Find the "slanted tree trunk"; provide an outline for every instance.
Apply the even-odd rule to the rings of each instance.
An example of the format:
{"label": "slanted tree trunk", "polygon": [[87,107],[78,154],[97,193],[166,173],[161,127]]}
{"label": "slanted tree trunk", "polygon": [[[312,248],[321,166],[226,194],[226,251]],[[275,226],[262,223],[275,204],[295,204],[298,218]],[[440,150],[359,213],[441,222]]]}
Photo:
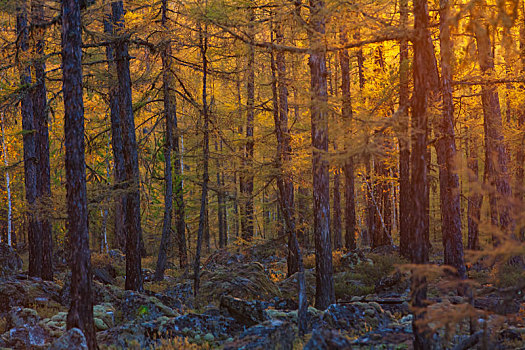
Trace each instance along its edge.
{"label": "slanted tree trunk", "polygon": [[[117,78],[116,65],[113,45],[106,45],[106,57],[108,61],[109,83],[109,89],[108,94],[109,100],[111,127],[111,144],[113,153],[114,169],[114,187],[116,191],[114,211],[114,232],[115,246],[124,252],[126,248],[125,214],[124,209],[126,206],[126,195],[122,192],[126,180],[125,176],[125,172],[122,129],[122,123],[120,117],[118,83],[114,83]],[[114,30],[112,14],[110,13],[104,16],[104,33],[113,38]]]}
{"label": "slanted tree trunk", "polygon": [[[247,95],[246,106],[246,141],[244,149],[243,163],[243,169],[240,183],[241,201],[241,224],[242,238],[246,240],[252,240],[254,233],[254,212],[253,195],[254,183],[253,166],[254,144],[253,134],[254,130],[254,124],[255,76],[255,62],[254,47],[248,44],[248,49],[246,75],[246,91]],[[250,16],[248,28],[249,37],[253,40],[254,34],[254,23],[255,18],[254,9],[251,7],[249,16]]]}
{"label": "slanted tree trunk", "polygon": [[42,248],[42,266],[41,275],[42,279],[52,281],[53,279],[53,247],[52,228],[49,216],[46,210],[51,196],[50,173],[49,144],[49,134],[47,117],[48,113],[47,99],[46,95],[44,49],[45,49],[44,32],[43,28],[38,26],[45,21],[44,14],[44,6],[42,0],[33,0],[31,4],[32,6],[32,19],[35,48],[35,52],[37,59],[33,62],[35,78],[36,80],[32,92],[33,104],[34,124],[36,132],[35,139],[35,148],[37,159],[37,196],[39,204],[38,215]]}
{"label": "slanted tree trunk", "polygon": [[[493,84],[482,84],[481,89],[484,123],[485,139],[486,151],[485,161],[487,180],[491,188],[489,196],[491,208],[491,219],[493,224],[499,223],[501,229],[503,234],[511,234],[514,227],[514,220],[512,216],[512,211],[511,202],[512,192],[510,184],[510,176],[508,171],[509,157],[504,138],[503,131],[502,117],[497,89],[497,86]],[[481,15],[477,9],[478,4],[472,10],[473,28],[476,39],[478,51],[478,61],[483,75],[491,76],[494,72],[494,58],[487,26],[482,21]],[[495,236],[494,241],[495,246],[499,243],[500,239]]]}
{"label": "slanted tree trunk", "polygon": [[441,86],[443,102],[441,119],[436,122],[435,131],[437,140],[436,145],[437,160],[439,168],[440,198],[442,225],[442,235],[445,263],[455,268],[460,278],[466,278],[466,272],[464,258],[461,228],[461,213],[459,179],[456,169],[456,158],[457,152],[455,140],[454,121],[454,111],[452,85],[453,74],[451,65],[453,58],[453,46],[450,35],[449,0],[440,0],[440,37],[441,59]]}
{"label": "slanted tree trunk", "polygon": [[[172,90],[175,85],[172,73],[171,46],[171,40],[167,40],[164,44],[161,54],[162,64],[165,126],[164,165],[165,189],[165,195],[164,212],[162,233],[154,279],[161,282],[164,278],[164,273],[167,261],[167,250],[170,245],[173,203],[173,187],[172,164],[172,152],[174,139],[173,135],[174,131],[174,121],[176,117],[176,105],[175,96]],[[161,22],[163,29],[167,30],[167,0],[162,0],[162,17]]]}
{"label": "slanted tree trunk", "polygon": [[202,78],[202,99],[203,127],[203,174],[199,221],[196,252],[195,254],[194,273],[194,296],[197,297],[200,285],[200,261],[203,237],[206,224],[206,212],[209,177],[209,171],[208,167],[209,159],[209,118],[207,102],[207,51],[208,45],[207,24],[204,24],[204,33],[201,27],[199,27],[199,35],[202,64],[203,77]]}
{"label": "slanted tree trunk", "polygon": [[141,291],[143,286],[141,262],[142,248],[142,237],[140,203],[140,184],[138,160],[138,150],[137,146],[132,102],[131,81],[129,62],[128,43],[123,33],[124,27],[124,9],[122,0],[112,2],[112,9],[114,25],[119,38],[115,46],[115,56],[119,86],[119,112],[122,130],[125,174],[126,182],[125,186],[126,194],[125,220],[126,238],[126,276],[125,289]]}
{"label": "slanted tree trunk", "polygon": [[84,147],[84,119],[83,98],[82,65],[81,61],[82,53],[80,2],[76,0],[62,0],[62,58],[63,80],[65,154],[66,184],[67,196],[67,227],[71,251],[71,289],[70,293],[71,303],[67,319],[67,329],[78,328],[84,333],[89,350],[97,349],[96,338],[93,317],[92,286],[92,276],[89,243],[87,198]]}
{"label": "slanted tree trunk", "polygon": [[42,237],[40,227],[38,223],[36,203],[37,193],[37,164],[38,156],[36,147],[37,137],[32,96],[31,91],[31,69],[28,63],[29,38],[27,13],[28,7],[26,0],[22,0],[18,5],[17,12],[18,62],[20,79],[20,84],[25,88],[21,102],[22,127],[24,131],[23,136],[23,150],[24,166],[25,188],[26,199],[28,207],[27,227],[29,246],[29,276],[40,277],[42,270]]}
{"label": "slanted tree trunk", "polygon": [[[414,264],[428,264],[428,247],[426,239],[426,213],[425,196],[427,185],[427,162],[428,154],[427,150],[428,118],[427,114],[428,100],[433,97],[433,92],[438,89],[438,83],[435,79],[438,75],[430,33],[428,27],[429,19],[428,15],[427,0],[414,0],[414,23],[415,35],[413,41],[413,50],[414,54],[413,71],[414,87],[412,124],[414,132],[411,156],[411,191],[412,203],[410,220],[411,226],[411,259]],[[427,285],[426,278],[416,273],[412,277],[411,299],[413,307],[418,309],[414,316],[413,327],[414,337],[414,349],[422,350],[431,348],[431,337],[425,326],[420,324],[425,319],[425,300],[427,296]]]}
{"label": "slanted tree trunk", "polygon": [[330,199],[329,182],[329,162],[327,157],[328,147],[328,117],[327,92],[326,49],[323,42],[323,38],[325,34],[326,12],[324,0],[309,0],[310,10],[309,37],[311,53],[309,59],[311,79],[311,125],[313,157],[313,194],[314,228],[316,267],[316,290],[315,307],[324,310],[331,304],[335,302],[332,259],[332,252],[330,232],[330,208],[329,203]]}
{"label": "slanted tree trunk", "polygon": [[[345,183],[345,247],[351,250],[356,249],[356,224],[355,201],[354,161],[352,156],[346,154],[346,156],[343,170]],[[352,133],[352,119],[353,115],[350,88],[350,62],[348,50],[340,50],[339,57],[341,73],[342,110],[342,116],[345,129],[348,133]],[[347,30],[343,26],[340,30],[340,43],[344,46],[347,42]],[[349,152],[351,137],[345,137],[344,148],[347,154]],[[362,63],[359,66],[360,78],[362,73]]]}
{"label": "slanted tree trunk", "polygon": [[[411,254],[410,245],[410,203],[411,199],[410,188],[410,147],[409,122],[409,52],[407,39],[402,39],[400,43],[399,100],[400,123],[398,135],[399,149],[399,224],[400,253],[406,258],[410,258]],[[407,26],[408,18],[408,0],[400,0],[400,20],[402,29]]]}

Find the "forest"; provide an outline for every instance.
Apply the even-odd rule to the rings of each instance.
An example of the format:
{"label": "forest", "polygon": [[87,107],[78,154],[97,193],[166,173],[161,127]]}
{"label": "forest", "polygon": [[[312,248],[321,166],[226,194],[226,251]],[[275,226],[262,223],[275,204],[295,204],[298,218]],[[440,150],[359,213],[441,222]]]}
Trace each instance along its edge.
{"label": "forest", "polygon": [[0,349],[419,349],[525,349],[525,0],[0,0]]}

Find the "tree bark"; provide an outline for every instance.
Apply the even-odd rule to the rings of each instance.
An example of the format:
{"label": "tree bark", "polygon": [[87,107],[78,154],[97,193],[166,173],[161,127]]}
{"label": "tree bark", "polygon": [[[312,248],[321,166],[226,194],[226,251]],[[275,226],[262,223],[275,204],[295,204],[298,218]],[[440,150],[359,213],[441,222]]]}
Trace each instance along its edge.
{"label": "tree bark", "polygon": [[461,226],[461,213],[459,179],[456,169],[456,156],[457,152],[455,140],[453,95],[452,86],[453,73],[451,64],[453,59],[453,44],[451,40],[449,12],[449,0],[440,0],[440,31],[441,65],[441,86],[443,103],[441,120],[436,122],[435,131],[437,139],[436,144],[436,150],[439,169],[441,216],[442,220],[442,234],[445,264],[449,265],[455,268],[459,277],[463,279],[466,278],[466,272],[464,259]]}
{"label": "tree bark", "polygon": [[28,8],[27,1],[23,0],[18,4],[17,13],[17,23],[18,51],[20,56],[17,63],[19,69],[20,83],[25,89],[21,102],[22,127],[24,131],[23,136],[23,150],[24,166],[25,188],[26,200],[28,205],[27,220],[28,224],[27,228],[28,232],[29,250],[29,276],[40,277],[42,270],[42,237],[38,219],[36,204],[37,192],[37,170],[38,156],[36,147],[37,137],[31,86],[31,68],[28,63],[29,37],[28,21],[27,16]]}
{"label": "tree bark", "polygon": [[[512,192],[510,184],[510,176],[508,172],[509,156],[505,143],[503,131],[502,117],[497,89],[496,85],[484,84],[481,87],[486,149],[485,151],[487,180],[491,188],[489,198],[492,197],[489,201],[491,206],[491,219],[493,224],[498,223],[498,215],[499,217],[499,224],[503,234],[511,234],[514,227],[514,220],[512,216],[512,211],[511,202]],[[476,39],[478,51],[478,61],[483,75],[492,75],[494,72],[494,59],[488,28],[482,23],[481,15],[476,7],[472,9],[473,21],[473,28]],[[494,244],[498,245],[500,241],[500,237],[494,236]]]}
{"label": "tree bark", "polygon": [[313,156],[313,197],[316,270],[316,292],[315,307],[324,310],[335,301],[330,230],[330,208],[329,203],[330,199],[329,182],[329,163],[327,158],[328,146],[328,124],[326,52],[323,41],[326,20],[325,15],[326,8],[323,0],[310,0],[310,25],[309,37],[311,52],[309,60],[311,79],[311,125]]}
{"label": "tree bark", "polygon": [[[46,92],[45,76],[45,63],[44,58],[45,52],[44,29],[40,27],[35,26],[33,30],[35,46],[35,53],[37,58],[34,62],[35,78],[36,80],[32,91],[34,120],[36,133],[35,138],[37,162],[37,200],[39,204],[38,217],[42,246],[42,266],[41,275],[42,279],[52,281],[53,279],[53,243],[51,222],[48,214],[46,210],[51,196],[49,148],[48,111]],[[34,0],[31,2],[32,10],[32,24],[39,25],[45,21],[44,14],[44,6],[42,0]]]}
{"label": "tree bark", "polygon": [[67,201],[67,213],[68,217],[67,226],[71,250],[71,303],[67,319],[67,329],[78,328],[84,333],[89,350],[97,349],[93,317],[92,286],[91,288],[92,275],[89,242],[85,163],[84,148],[84,117],[82,71],[82,49],[80,3],[76,0],[62,0],[62,56],[64,112],[65,126],[64,130],[65,140],[65,157]]}
{"label": "tree bark", "polygon": [[119,85],[119,112],[122,130],[126,185],[125,229],[127,233],[126,238],[126,276],[125,289],[141,291],[143,287],[141,257],[143,248],[142,243],[140,200],[140,178],[138,160],[138,150],[137,146],[132,102],[131,79],[129,65],[128,43],[124,32],[124,11],[123,2],[119,0],[112,3],[112,7],[114,26],[119,38],[115,46],[115,55]]}
{"label": "tree bark", "polygon": [[468,178],[469,186],[468,209],[468,250],[480,250],[479,235],[479,224],[481,216],[481,207],[483,199],[483,196],[477,188],[479,186],[478,163],[478,145],[473,135],[473,131],[472,130],[468,136],[467,156]]}

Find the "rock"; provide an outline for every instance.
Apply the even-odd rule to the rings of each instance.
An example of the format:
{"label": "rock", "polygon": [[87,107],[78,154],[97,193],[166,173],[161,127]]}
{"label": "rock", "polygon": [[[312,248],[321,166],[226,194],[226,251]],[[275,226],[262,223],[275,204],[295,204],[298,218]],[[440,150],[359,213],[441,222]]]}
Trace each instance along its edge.
{"label": "rock", "polygon": [[13,248],[2,242],[0,242],[0,277],[5,277],[10,276],[16,274],[21,271],[23,264],[22,260],[18,254],[17,254]]}
{"label": "rock", "polygon": [[107,330],[109,328],[104,322],[104,321],[99,318],[94,317],[94,323],[96,331],[100,331]]}
{"label": "rock", "polygon": [[19,280],[17,276],[12,276],[5,279],[0,278],[0,315],[5,314],[10,311],[11,307],[28,307],[36,304],[51,307],[61,308],[58,302],[59,300],[60,286],[53,282],[47,281],[43,281],[38,278],[34,278],[25,276]]}
{"label": "rock", "polygon": [[331,350],[348,349],[352,349],[351,341],[348,337],[344,336],[341,332],[331,329],[320,328],[313,331],[310,339],[303,349],[306,350]]}
{"label": "rock", "polygon": [[322,319],[330,327],[339,330],[347,331],[351,336],[358,336],[377,328],[386,326],[392,321],[388,315],[383,310],[379,304],[372,302],[368,303],[356,302],[342,305],[338,304],[331,304],[324,313]]}
{"label": "rock", "polygon": [[16,327],[11,329],[2,336],[7,346],[17,349],[28,349],[41,348],[45,346],[48,342],[50,338],[49,334],[39,325],[29,326],[31,325],[23,325],[25,326]]}
{"label": "rock", "polygon": [[351,251],[347,253],[341,257],[341,265],[347,268],[355,267],[357,265],[364,262],[367,262],[368,260],[364,252],[360,250],[354,250],[356,251]]}
{"label": "rock", "polygon": [[204,263],[203,268],[207,270],[214,270],[218,266],[229,266],[233,264],[239,264],[243,262],[245,258],[244,254],[232,253],[225,249],[219,249],[212,253]]}
{"label": "rock", "polygon": [[114,278],[115,278],[117,274],[115,269],[111,264],[107,264],[101,267],[94,267],[93,270],[93,276],[94,280],[98,281],[104,284],[115,284],[115,282]]}
{"label": "rock", "polygon": [[86,338],[83,333],[80,329],[76,328],[72,328],[54,342],[51,345],[47,350],[88,350]]}
{"label": "rock", "polygon": [[208,333],[203,337],[203,341],[204,340],[208,342],[212,342],[214,341],[214,337],[213,334],[209,333]]}
{"label": "rock", "polygon": [[271,320],[249,328],[245,331],[237,338],[232,341],[225,344],[224,350],[244,349],[245,350],[265,350],[272,349],[289,350],[293,349],[293,345],[296,335],[296,328],[292,324],[277,320]]}
{"label": "rock", "polygon": [[388,290],[390,291],[394,290],[396,292],[402,292],[409,288],[409,281],[406,276],[404,276],[401,272],[397,271],[390,275],[382,277],[379,281],[376,282],[374,289],[375,293],[380,293]]}
{"label": "rock", "polygon": [[[191,282],[186,282],[184,283],[180,283],[170,287],[163,292],[163,296],[159,297],[160,300],[170,307],[175,308],[180,310],[189,309],[193,309],[194,302],[193,287]],[[165,299],[169,297],[169,301]]]}
{"label": "rock", "polygon": [[116,308],[121,312],[123,320],[128,321],[136,320],[138,318],[142,321],[146,321],[153,320],[161,316],[175,317],[179,314],[169,307],[163,304],[160,300],[153,296],[149,296],[142,293],[128,290],[123,293],[122,298]]}
{"label": "rock", "polygon": [[[297,281],[298,273],[296,273],[285,279],[278,284],[283,298],[291,299],[297,301],[298,299]],[[312,268],[307,270],[305,270],[306,290],[307,297],[310,304],[312,304],[315,296],[315,273]]]}
{"label": "rock", "polygon": [[113,249],[109,251],[109,255],[111,259],[121,262],[124,262],[125,260],[125,256],[122,251],[121,251],[117,249]]}
{"label": "rock", "polygon": [[203,270],[201,274],[201,286],[199,292],[199,298],[200,304],[207,304],[211,302],[219,304],[221,295],[229,295],[246,300],[268,300],[274,297],[281,296],[280,290],[269,278],[263,267],[260,263],[251,263],[247,264],[234,265],[226,267],[222,266],[217,266],[213,271],[209,270]]}
{"label": "rock", "polygon": [[220,302],[220,306],[227,309],[230,315],[234,318],[240,323],[248,326],[252,326],[265,321],[266,317],[264,311],[268,306],[268,305],[258,300],[248,301],[243,300],[230,296],[222,296]]}
{"label": "rock", "polygon": [[145,329],[142,325],[131,322],[108,329],[97,333],[97,342],[99,346],[112,347],[118,349],[126,349],[132,347],[137,349],[146,348],[150,344],[149,340],[145,336]]}
{"label": "rock", "polygon": [[[123,297],[124,291],[116,286],[110,285],[105,285],[97,281],[93,281],[92,287],[93,299],[94,304],[110,303],[115,304],[120,301]],[[69,307],[71,301],[70,296],[70,281],[71,275],[69,272],[64,279],[64,284],[59,294],[59,299],[61,304],[67,307]]]}
{"label": "rock", "polygon": [[478,297],[474,299],[474,306],[477,308],[490,311],[496,313],[500,315],[506,315],[515,314],[519,312],[521,306],[518,300],[508,298],[504,298],[497,294],[493,294],[485,297]]}
{"label": "rock", "polygon": [[[265,315],[267,319],[278,320],[283,321],[297,325],[298,321],[298,310],[288,311],[277,310],[271,308],[264,311]],[[323,311],[318,310],[310,306],[307,311],[307,329],[310,330],[318,327],[322,325],[322,321]]]}
{"label": "rock", "polygon": [[8,321],[9,327],[35,326],[38,322],[40,318],[38,314],[35,310],[29,308],[13,307],[10,311],[8,317]]}
{"label": "rock", "polygon": [[[105,303],[103,304],[95,305],[93,309],[94,309],[95,324],[98,330],[105,330],[114,326],[115,324],[115,309],[113,305],[109,303]],[[97,319],[99,323],[97,326]]]}

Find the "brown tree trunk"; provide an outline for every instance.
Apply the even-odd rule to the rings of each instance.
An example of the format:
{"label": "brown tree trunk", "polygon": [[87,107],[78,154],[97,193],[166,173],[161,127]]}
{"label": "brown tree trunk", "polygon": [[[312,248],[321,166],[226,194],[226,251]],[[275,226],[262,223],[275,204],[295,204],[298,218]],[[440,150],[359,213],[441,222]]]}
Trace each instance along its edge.
{"label": "brown tree trunk", "polygon": [[84,127],[82,65],[81,61],[82,49],[80,3],[76,0],[62,0],[62,59],[63,81],[65,153],[66,185],[67,195],[67,227],[71,250],[71,288],[70,292],[71,302],[67,320],[67,329],[78,328],[84,333],[89,350],[97,349],[96,338],[93,317],[92,286],[91,288],[92,275],[89,243],[88,220],[84,144]]}
{"label": "brown tree trunk", "polygon": [[[427,0],[414,0],[414,23],[415,35],[413,41],[413,49],[414,55],[413,70],[414,88],[412,126],[414,132],[411,156],[411,188],[412,204],[410,220],[411,226],[411,255],[412,263],[419,264],[428,264],[428,247],[426,239],[426,210],[425,195],[428,187],[427,171],[428,173],[427,162],[428,154],[427,150],[428,120],[427,112],[428,102],[433,96],[433,91],[437,91],[438,83],[435,78],[438,74],[432,42],[428,26],[429,21],[427,4]],[[414,349],[422,350],[431,348],[431,335],[420,322],[424,322],[425,312],[425,300],[427,296],[427,283],[425,277],[415,273],[412,277],[412,285],[411,292],[412,306],[419,309],[414,315],[413,327],[414,337]]]}
{"label": "brown tree trunk", "polygon": [[37,216],[36,200],[37,196],[37,170],[38,157],[36,145],[37,139],[37,135],[34,131],[36,127],[33,102],[31,91],[31,68],[29,64],[27,55],[29,50],[29,34],[27,14],[28,10],[27,0],[23,0],[18,4],[17,11],[17,27],[18,47],[19,55],[17,64],[19,69],[20,83],[25,89],[21,102],[22,127],[24,131],[23,136],[23,147],[25,190],[26,199],[28,207],[27,220],[28,224],[27,228],[29,245],[29,276],[40,277],[42,270],[42,236]]}
{"label": "brown tree trunk", "polygon": [[[343,171],[344,172],[345,188],[345,247],[350,250],[356,249],[356,224],[355,201],[354,170],[354,162],[353,157],[347,154],[345,160]],[[345,124],[345,128],[350,134],[352,131],[352,117],[353,117],[350,88],[350,63],[348,50],[340,50],[339,55],[341,74],[342,110],[342,117]],[[347,33],[344,27],[340,29],[340,43],[344,46],[347,42]],[[344,150],[349,153],[351,137],[345,137]],[[362,72],[362,63],[360,66],[360,77]]]}
{"label": "brown tree trunk", "polygon": [[478,145],[477,140],[473,135],[473,130],[468,137],[467,154],[468,180],[469,182],[468,213],[468,249],[473,250],[480,250],[479,237],[479,224],[481,216],[481,207],[483,199],[483,196],[477,188],[479,187],[478,162]]}
{"label": "brown tree trunk", "polygon": [[[127,233],[126,238],[126,276],[125,289],[141,291],[143,287],[141,260],[143,250],[140,203],[140,177],[138,161],[138,156],[132,100],[131,81],[129,64],[128,41],[121,37],[115,46],[115,56],[119,87],[119,112],[122,130],[126,185],[125,228]],[[124,9],[122,0],[118,0],[112,3],[113,22],[116,33],[120,35],[124,28]]]}
{"label": "brown tree trunk", "polygon": [[[490,187],[489,201],[491,206],[491,219],[493,224],[497,223],[499,218],[499,224],[504,234],[511,234],[514,227],[514,220],[512,217],[511,201],[512,193],[510,182],[510,176],[508,172],[509,156],[505,143],[503,131],[502,117],[497,89],[497,86],[490,84],[482,84],[481,89],[486,149],[486,168],[487,180]],[[476,6],[472,11],[473,19],[473,27],[478,49],[478,61],[483,75],[491,76],[494,71],[494,59],[488,29],[481,21],[483,20]],[[494,244],[497,245],[501,239],[494,237]]]}
{"label": "brown tree trunk", "polygon": [[45,68],[44,53],[45,45],[43,28],[37,26],[45,21],[44,14],[44,8],[42,0],[33,0],[31,4],[32,22],[34,26],[33,32],[35,45],[35,53],[37,57],[33,64],[35,77],[36,81],[32,90],[34,122],[36,132],[35,139],[37,162],[37,200],[39,204],[38,213],[38,218],[40,230],[42,249],[41,275],[42,279],[52,281],[53,279],[53,249],[52,228],[48,213],[46,211],[51,196],[50,175],[49,144],[49,135],[47,118],[48,112],[45,79]]}
{"label": "brown tree trunk", "polygon": [[463,251],[463,246],[461,228],[461,216],[459,179],[456,169],[456,156],[457,152],[455,140],[454,121],[454,113],[452,83],[453,75],[451,63],[453,59],[453,46],[450,35],[449,10],[449,0],[440,0],[440,31],[441,65],[442,79],[441,84],[443,103],[441,120],[436,122],[435,131],[437,139],[436,150],[439,169],[441,216],[442,220],[442,234],[445,264],[455,267],[460,278],[466,278],[466,272]]}
{"label": "brown tree trunk", "polygon": [[323,0],[310,0],[310,31],[309,36],[311,53],[309,59],[311,78],[311,125],[313,156],[313,192],[314,227],[316,266],[316,293],[315,304],[316,308],[324,310],[335,301],[330,230],[330,210],[329,203],[330,199],[329,182],[329,163],[327,158],[328,146],[328,122],[326,52],[323,41],[325,33],[325,5]]}

